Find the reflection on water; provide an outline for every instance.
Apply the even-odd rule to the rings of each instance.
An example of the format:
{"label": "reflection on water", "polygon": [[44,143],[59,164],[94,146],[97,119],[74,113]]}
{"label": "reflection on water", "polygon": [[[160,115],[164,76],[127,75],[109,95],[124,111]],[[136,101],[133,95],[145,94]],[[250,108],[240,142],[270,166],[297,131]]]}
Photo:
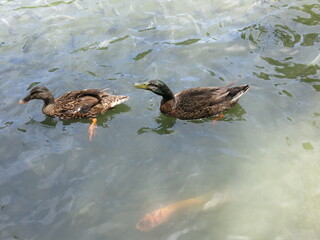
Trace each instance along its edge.
{"label": "reflection on water", "polygon": [[239,31],[240,32],[243,39],[247,39],[259,48],[263,48],[268,46],[270,44],[279,45],[287,47],[293,47],[300,42],[302,37],[298,33],[291,29],[287,26],[283,25],[276,25],[272,26],[268,25],[266,26],[259,24],[254,24]]}
{"label": "reflection on water", "polygon": [[303,12],[306,13],[308,17],[307,18],[305,14],[301,15],[300,14],[294,18],[292,20],[306,25],[313,26],[319,25],[320,22],[319,17],[319,8],[320,8],[319,4],[312,4],[308,5],[303,5],[300,7],[291,7],[291,9],[294,9],[299,11],[299,13]]}
{"label": "reflection on water", "polygon": [[[35,240],[52,239],[118,239],[205,240],[209,239],[320,240],[319,161],[320,96],[319,68],[319,2],[315,0],[294,1],[230,0],[195,1],[161,0],[142,1],[96,0],[68,1],[38,0],[34,1],[2,1],[0,11],[0,71],[1,75],[0,108],[0,240],[29,239]],[[184,89],[201,86],[223,86],[232,81],[250,85],[250,91],[212,127],[212,118],[191,121],[183,121],[161,115],[159,111],[159,98],[134,90],[131,84],[150,79],[161,79],[174,89]],[[131,100],[98,117],[98,133],[93,142],[87,141],[88,120],[63,121],[42,115],[40,101],[24,107],[17,104],[27,90],[38,84],[46,86],[58,95],[64,93],[66,89],[109,88],[116,94],[129,96]],[[189,199],[213,190],[228,191],[234,196],[224,207],[213,211],[190,212],[186,209],[152,232],[141,232],[136,229],[136,222],[145,214],[185,199]]]}
{"label": "reflection on water", "polygon": [[[161,135],[164,134],[170,134],[174,133],[174,129],[173,127],[176,122],[176,118],[168,117],[162,114],[161,114],[154,120],[158,123],[157,127],[152,128],[148,127],[143,127],[138,130],[137,133],[140,134],[151,132],[153,132]],[[244,109],[238,104],[229,110],[224,113],[222,119],[219,119],[219,121],[231,122],[236,121],[243,121],[246,119],[242,116],[246,113]],[[199,124],[204,123],[208,123],[215,120],[216,116],[211,118],[204,119],[190,120],[188,121]]]}
{"label": "reflection on water", "polygon": [[13,121],[7,121],[9,122],[5,122],[3,126],[0,127],[0,129],[3,129],[9,127],[13,124]]}
{"label": "reflection on water", "polygon": [[35,34],[30,37],[28,37],[26,42],[22,48],[23,49],[23,53],[27,53],[30,52],[30,51],[32,47],[37,41],[40,37],[41,38],[45,40],[47,39],[43,36],[47,34],[52,30],[49,28],[45,30]]}
{"label": "reflection on water", "polygon": [[170,134],[174,132],[174,131],[172,128],[177,120],[174,118],[168,117],[162,114],[160,114],[156,119],[157,124],[158,122],[158,126],[154,128],[147,127],[143,127],[138,130],[137,133],[140,134],[146,133],[149,132],[153,132],[161,135],[164,134]]}
{"label": "reflection on water", "polygon": [[[266,72],[255,73],[256,76],[265,80],[270,80],[271,76],[272,77],[283,79],[294,79],[303,82],[311,84],[316,91],[320,91],[320,81],[318,73],[320,69],[320,65],[310,65],[292,62],[292,57],[288,58],[282,61],[277,60],[267,57],[262,57],[263,60],[267,62],[270,66],[274,67],[274,73],[271,74]],[[270,72],[270,68],[269,70],[268,72]]]}
{"label": "reflection on water", "polygon": [[30,119],[29,121],[25,123],[26,125],[33,124],[34,124],[50,128],[55,128],[58,122],[59,121],[51,117],[46,116],[44,120],[39,122],[33,119]]}
{"label": "reflection on water", "polygon": [[147,55],[152,52],[152,49],[150,49],[146,51],[138,54],[137,53],[136,57],[133,58],[133,60],[137,61],[141,59]]}
{"label": "reflection on water", "polygon": [[76,1],[77,0],[72,0],[70,1],[57,1],[47,4],[43,5],[27,6],[22,6],[18,8],[14,9],[16,10],[23,9],[41,8],[52,7],[57,6],[61,4],[70,4]]}

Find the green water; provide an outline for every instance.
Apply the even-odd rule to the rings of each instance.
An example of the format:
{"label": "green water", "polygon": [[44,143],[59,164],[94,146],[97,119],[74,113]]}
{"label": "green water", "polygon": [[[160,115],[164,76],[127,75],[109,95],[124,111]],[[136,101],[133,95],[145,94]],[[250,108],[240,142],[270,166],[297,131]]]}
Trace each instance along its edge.
{"label": "green water", "polygon": [[[0,75],[1,79],[0,106],[0,239],[42,240],[47,239],[109,240],[132,239],[204,240],[208,239],[243,240],[320,240],[320,164],[319,160],[320,96],[320,34],[320,3],[316,0],[289,1],[237,0],[218,1],[214,0],[153,0],[149,1],[93,0],[51,1],[47,0],[21,1],[0,0]],[[232,81],[250,85],[250,89],[233,109],[226,112],[225,117],[213,126],[210,119],[191,121],[174,120],[159,113],[160,96],[133,88],[132,84],[156,78],[164,80],[174,92],[197,86],[224,86]],[[44,85],[57,96],[67,91],[85,88],[107,88],[114,94],[128,95],[130,100],[98,118],[98,133],[92,142],[87,141],[89,121],[62,121],[42,115],[40,101],[33,101],[24,106],[17,103],[33,85]],[[232,196],[232,200],[220,208],[176,217],[150,232],[140,232],[134,226],[148,212],[171,203],[204,194],[211,191],[228,191]]]}

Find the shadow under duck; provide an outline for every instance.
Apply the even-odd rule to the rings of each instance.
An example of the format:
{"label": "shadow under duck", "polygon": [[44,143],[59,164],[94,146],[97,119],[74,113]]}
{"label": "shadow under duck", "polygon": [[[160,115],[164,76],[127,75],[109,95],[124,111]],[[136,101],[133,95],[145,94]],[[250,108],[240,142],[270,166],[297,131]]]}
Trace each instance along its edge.
{"label": "shadow under duck", "polygon": [[57,117],[61,119],[77,119],[88,118],[92,120],[89,130],[89,140],[91,140],[95,134],[96,122],[96,116],[100,114],[104,113],[109,109],[128,100],[129,97],[125,96],[120,96],[112,95],[101,89],[86,89],[75,91],[71,91],[64,94],[58,98],[54,98],[53,94],[45,87],[37,86],[32,88],[29,94],[23,99],[18,102],[23,105],[33,99],[40,99],[44,101],[44,104],[42,108],[42,112],[47,115],[53,117]]}
{"label": "shadow under duck", "polygon": [[233,82],[224,87],[201,87],[191,88],[175,94],[174,95],[166,84],[160,80],[152,80],[143,84],[135,83],[134,87],[141,89],[149,90],[163,97],[161,101],[160,111],[167,116],[178,118],[184,120],[190,120],[211,117],[231,108],[235,105],[240,97],[249,89],[249,85],[244,85],[232,87],[236,82]]}

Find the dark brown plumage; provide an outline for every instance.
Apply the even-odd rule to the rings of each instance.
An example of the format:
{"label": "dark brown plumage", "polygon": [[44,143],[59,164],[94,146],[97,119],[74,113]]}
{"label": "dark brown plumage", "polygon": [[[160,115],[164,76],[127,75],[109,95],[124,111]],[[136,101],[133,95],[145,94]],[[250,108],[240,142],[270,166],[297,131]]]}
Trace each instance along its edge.
{"label": "dark brown plumage", "polygon": [[[109,109],[128,100],[129,97],[125,96],[118,96],[112,95],[103,90],[99,89],[86,89],[75,91],[71,91],[64,94],[58,98],[54,98],[53,94],[45,87],[38,86],[31,89],[30,93],[23,99],[19,101],[20,104],[24,104],[33,99],[41,99],[45,102],[42,108],[42,112],[47,115],[53,117],[57,117],[61,119],[76,119],[87,118],[94,119],[97,115],[105,112]],[[93,123],[90,129],[90,139],[92,138],[94,125],[97,120],[93,120]]]}
{"label": "dark brown plumage", "polygon": [[197,119],[202,118],[211,117],[233,107],[241,96],[249,89],[248,85],[233,87],[234,82],[224,87],[198,87],[185,90],[174,95],[166,84],[159,80],[153,80],[143,84],[135,84],[134,87],[142,89],[149,90],[163,97],[161,102],[160,111],[165,115],[178,118],[184,120]]}

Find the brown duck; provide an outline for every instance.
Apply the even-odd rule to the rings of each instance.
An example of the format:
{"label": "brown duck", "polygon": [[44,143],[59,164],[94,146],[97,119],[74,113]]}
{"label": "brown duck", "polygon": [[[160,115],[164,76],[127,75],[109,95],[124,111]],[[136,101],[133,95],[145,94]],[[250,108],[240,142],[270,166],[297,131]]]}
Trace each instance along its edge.
{"label": "brown duck", "polygon": [[125,96],[118,96],[112,95],[108,93],[104,90],[98,89],[86,89],[75,91],[71,91],[64,94],[58,98],[54,98],[53,94],[45,87],[37,86],[32,88],[29,94],[23,99],[19,101],[20,104],[24,104],[33,99],[41,99],[45,102],[42,108],[42,112],[47,115],[53,117],[57,117],[61,119],[75,119],[88,118],[92,120],[89,130],[89,140],[91,141],[95,134],[96,122],[96,116],[105,112],[109,109],[128,100],[129,97]]}
{"label": "brown duck", "polygon": [[148,82],[140,84],[138,83],[134,84],[134,87],[141,89],[149,90],[163,97],[161,102],[160,111],[167,116],[178,118],[184,120],[198,119],[202,118],[211,117],[233,107],[241,96],[249,89],[249,85],[245,85],[233,87],[234,82],[224,87],[201,87],[191,88],[178,93],[174,95],[165,83],[159,80],[152,80]]}

